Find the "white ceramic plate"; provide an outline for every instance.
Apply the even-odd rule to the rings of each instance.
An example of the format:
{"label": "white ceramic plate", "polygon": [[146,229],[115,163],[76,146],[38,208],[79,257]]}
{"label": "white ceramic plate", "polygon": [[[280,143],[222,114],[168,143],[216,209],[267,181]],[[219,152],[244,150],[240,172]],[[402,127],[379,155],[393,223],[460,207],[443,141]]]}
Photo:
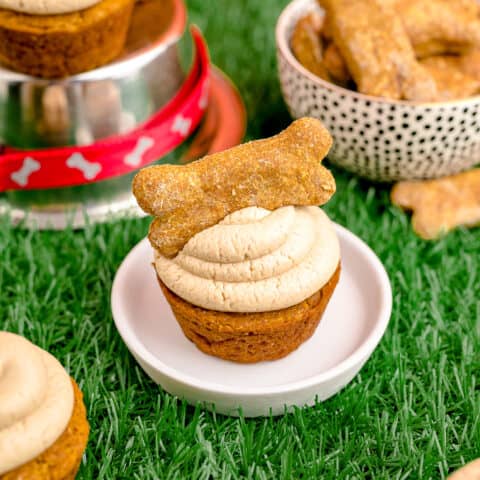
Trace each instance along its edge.
{"label": "white ceramic plate", "polygon": [[343,227],[336,225],[342,252],[342,271],[340,281],[315,334],[296,351],[282,360],[246,365],[222,360],[202,353],[182,333],[158,284],[152,264],[152,250],[147,239],[141,241],[128,255],[117,272],[112,288],[112,312],[117,329],[130,351],[147,374],[168,392],[182,398],[193,404],[200,402],[207,408],[215,408],[215,412],[237,416],[240,408],[245,416],[275,415],[284,413],[289,407],[309,405],[329,398],[350,382],[370,356],[384,334],[391,314],[392,298],[390,282],[381,262],[366,244]]}

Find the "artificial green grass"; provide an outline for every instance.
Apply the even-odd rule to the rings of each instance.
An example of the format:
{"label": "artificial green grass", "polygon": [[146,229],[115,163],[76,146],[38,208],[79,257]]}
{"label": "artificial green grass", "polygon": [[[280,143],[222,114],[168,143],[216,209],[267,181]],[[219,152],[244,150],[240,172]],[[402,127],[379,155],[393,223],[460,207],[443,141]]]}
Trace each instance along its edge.
{"label": "artificial green grass", "polygon": [[[190,407],[162,391],[142,372],[125,347],[113,325],[109,302],[111,284],[116,270],[129,249],[146,234],[149,220],[125,220],[89,227],[79,232],[29,232],[11,227],[7,219],[0,220],[0,315],[2,328],[23,335],[55,354],[79,383],[85,395],[91,427],[90,441],[78,479],[369,479],[443,478],[452,470],[480,455],[480,230],[460,230],[437,242],[423,242],[412,233],[408,217],[390,205],[387,186],[372,185],[334,168],[339,191],[326,208],[331,217],[363,238],[378,253],[389,273],[395,295],[391,323],[379,347],[354,381],[335,397],[312,408],[299,409],[282,417],[249,420],[224,417]],[[189,4],[191,19],[202,27],[209,42],[213,60],[237,82],[249,110],[249,138],[268,136],[286,126],[290,120],[281,97],[277,80],[274,46],[274,23],[285,1],[258,0],[191,0]]]}

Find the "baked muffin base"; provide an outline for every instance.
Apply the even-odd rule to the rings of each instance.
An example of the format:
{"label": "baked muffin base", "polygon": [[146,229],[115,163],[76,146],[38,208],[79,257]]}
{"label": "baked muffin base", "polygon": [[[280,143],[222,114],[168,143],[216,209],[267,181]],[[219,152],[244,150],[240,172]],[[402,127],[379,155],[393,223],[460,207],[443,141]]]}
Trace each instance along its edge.
{"label": "baked muffin base", "polygon": [[108,63],[120,54],[124,46],[135,0],[102,0],[100,3],[84,10],[62,15],[29,15],[0,8],[0,63],[18,72],[42,78],[60,78],[91,70]]}
{"label": "baked muffin base", "polygon": [[176,318],[186,337],[194,343],[204,353],[240,363],[253,363],[263,361],[280,359],[295,350],[303,343],[312,336],[316,329],[338,282],[341,268],[339,263],[336,271],[324,287],[310,297],[299,304],[277,311],[257,313],[231,313],[214,311],[195,306],[179,297],[165,286],[157,275],[158,282]]}
{"label": "baked muffin base", "polygon": [[89,426],[86,415],[86,410],[83,400],[83,395],[73,378],[72,383],[74,391],[74,406],[71,418],[65,430],[55,443],[40,455],[29,462],[3,475],[0,475],[0,480],[74,480],[80,466],[81,460],[86,447],[89,433]]}

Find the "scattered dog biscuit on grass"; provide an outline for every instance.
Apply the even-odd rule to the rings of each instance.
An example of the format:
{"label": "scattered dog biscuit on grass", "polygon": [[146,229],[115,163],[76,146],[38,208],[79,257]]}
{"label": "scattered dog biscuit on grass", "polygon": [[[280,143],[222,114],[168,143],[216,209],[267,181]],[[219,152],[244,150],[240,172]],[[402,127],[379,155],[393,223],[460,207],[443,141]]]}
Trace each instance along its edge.
{"label": "scattered dog biscuit on grass", "polygon": [[392,203],[404,209],[413,211],[412,224],[414,231],[421,237],[425,239],[435,239],[442,235],[459,226],[475,226],[480,224],[480,168],[459,174],[435,180],[425,181],[410,181],[400,182],[393,187],[391,194]]}
{"label": "scattered dog biscuit on grass", "polygon": [[480,480],[480,459],[471,462],[467,464],[463,467],[456,471],[448,477],[448,480]]}

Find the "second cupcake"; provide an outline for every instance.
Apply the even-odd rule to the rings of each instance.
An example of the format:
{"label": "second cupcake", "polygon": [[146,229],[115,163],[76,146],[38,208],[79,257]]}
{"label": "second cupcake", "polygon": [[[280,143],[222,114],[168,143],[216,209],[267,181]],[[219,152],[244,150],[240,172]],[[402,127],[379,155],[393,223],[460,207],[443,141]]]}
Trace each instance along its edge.
{"label": "second cupcake", "polygon": [[120,54],[124,46],[134,4],[134,0],[44,0],[40,2],[35,0],[0,0],[0,62],[15,71],[42,78],[55,78],[66,77],[93,69],[108,63]]}
{"label": "second cupcake", "polygon": [[0,331],[0,480],[73,480],[77,474],[88,439],[89,427],[82,393],[76,383],[52,355],[31,343],[23,337],[7,332]]}

